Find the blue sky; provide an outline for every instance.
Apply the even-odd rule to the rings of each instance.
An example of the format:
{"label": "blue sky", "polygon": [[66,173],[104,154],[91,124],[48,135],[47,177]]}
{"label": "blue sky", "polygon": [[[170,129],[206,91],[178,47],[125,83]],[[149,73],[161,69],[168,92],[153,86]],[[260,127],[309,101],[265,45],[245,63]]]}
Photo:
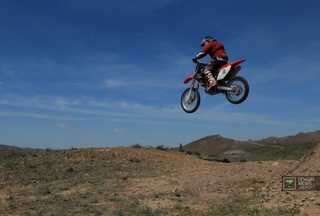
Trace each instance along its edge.
{"label": "blue sky", "polygon": [[[143,145],[177,147],[207,136],[218,134],[236,140],[260,139],[272,136],[281,137],[298,133],[320,130],[320,69],[319,57],[320,49],[320,2],[316,0],[235,0],[223,1],[201,0],[163,0],[159,1],[133,0],[0,0],[0,143],[24,147],[51,148],[91,147]],[[202,101],[199,109],[193,114],[184,113],[180,106],[180,94],[189,86],[182,84],[185,78],[193,73],[194,65],[191,60],[201,49],[200,42],[209,34],[225,44],[230,60],[246,59],[239,74],[247,79],[250,85],[250,92],[246,101],[239,105],[230,104],[223,95],[208,96],[201,90]],[[210,61],[207,56],[203,61]]]}

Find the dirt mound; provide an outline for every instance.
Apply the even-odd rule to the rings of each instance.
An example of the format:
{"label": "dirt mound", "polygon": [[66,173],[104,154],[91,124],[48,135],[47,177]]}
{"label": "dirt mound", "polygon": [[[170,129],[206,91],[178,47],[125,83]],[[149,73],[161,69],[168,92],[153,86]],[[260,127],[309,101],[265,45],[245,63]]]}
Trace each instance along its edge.
{"label": "dirt mound", "polygon": [[297,161],[295,165],[291,168],[286,175],[290,175],[293,176],[297,175],[304,176],[320,176],[320,142],[316,147],[303,157],[301,160]]}
{"label": "dirt mound", "polygon": [[279,188],[282,188],[282,176],[320,176],[320,142],[318,145],[301,159],[293,163],[282,173],[273,175],[270,182],[266,187],[262,188],[260,195],[263,197],[264,206],[268,207],[272,206],[277,207],[284,207],[284,206],[300,210],[300,215],[316,215],[320,214],[320,202],[319,191],[279,191]]}
{"label": "dirt mound", "polygon": [[[18,215],[22,213],[34,213],[41,209],[45,208],[48,212],[52,211],[64,213],[66,211],[88,213],[96,212],[100,213],[108,211],[119,212],[133,211],[144,206],[174,215],[198,215],[203,212],[211,212],[212,208],[220,205],[237,210],[234,206],[240,203],[241,211],[249,205],[274,210],[278,207],[294,210],[301,215],[315,215],[320,212],[320,205],[319,192],[314,191],[306,192],[290,192],[282,191],[282,175],[319,175],[320,145],[299,161],[285,160],[273,161],[222,163],[204,160],[186,153],[152,149],[136,148],[119,148],[79,149],[55,151],[48,151],[6,161],[0,166],[0,215]],[[248,197],[253,201],[243,204],[243,200]],[[217,215],[213,213],[209,215]]]}

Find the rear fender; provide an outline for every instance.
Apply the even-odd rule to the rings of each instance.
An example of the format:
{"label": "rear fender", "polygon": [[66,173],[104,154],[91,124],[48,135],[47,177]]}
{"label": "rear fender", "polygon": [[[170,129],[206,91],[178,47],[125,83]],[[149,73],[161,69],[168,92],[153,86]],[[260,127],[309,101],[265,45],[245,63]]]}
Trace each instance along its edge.
{"label": "rear fender", "polygon": [[245,61],[245,59],[241,59],[233,62],[231,62],[225,65],[218,69],[218,71],[220,71],[226,68],[231,66],[233,68],[238,65]]}
{"label": "rear fender", "polygon": [[221,80],[225,78],[229,79],[233,77],[238,73],[241,68],[241,66],[236,66],[238,65],[245,61],[245,59],[241,59],[227,64],[221,67],[218,71],[218,75],[217,80]]}
{"label": "rear fender", "polygon": [[192,80],[193,78],[194,80],[194,76],[192,75],[190,76],[189,76],[185,79],[183,83],[186,84]]}
{"label": "rear fender", "polygon": [[245,59],[242,59],[235,61],[228,64],[228,65],[232,65],[230,66],[234,67],[240,64],[245,61]]}

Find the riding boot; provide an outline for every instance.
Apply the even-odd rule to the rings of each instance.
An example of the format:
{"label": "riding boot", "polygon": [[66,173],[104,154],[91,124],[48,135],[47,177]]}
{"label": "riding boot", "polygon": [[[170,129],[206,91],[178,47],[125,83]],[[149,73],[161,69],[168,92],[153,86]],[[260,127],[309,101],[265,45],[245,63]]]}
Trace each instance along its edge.
{"label": "riding boot", "polygon": [[215,79],[210,71],[204,71],[207,72],[206,75],[207,81],[208,79],[208,84],[206,90],[207,91],[209,91],[212,87],[216,86],[217,83]]}

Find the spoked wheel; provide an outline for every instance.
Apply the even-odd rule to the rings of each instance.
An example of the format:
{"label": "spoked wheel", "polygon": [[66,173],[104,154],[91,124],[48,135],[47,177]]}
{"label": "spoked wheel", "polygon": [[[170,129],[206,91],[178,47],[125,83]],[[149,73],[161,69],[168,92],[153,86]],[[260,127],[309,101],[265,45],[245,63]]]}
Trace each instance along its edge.
{"label": "spoked wheel", "polygon": [[187,113],[191,113],[195,112],[198,108],[200,104],[201,98],[200,99],[200,94],[198,90],[193,88],[188,88],[182,93],[181,100],[181,106],[183,110]]}
{"label": "spoked wheel", "polygon": [[242,77],[239,76],[235,77],[229,81],[227,86],[233,89],[230,91],[226,91],[226,97],[229,102],[235,104],[239,104],[243,102],[247,97],[249,93],[249,85],[246,79]]}

